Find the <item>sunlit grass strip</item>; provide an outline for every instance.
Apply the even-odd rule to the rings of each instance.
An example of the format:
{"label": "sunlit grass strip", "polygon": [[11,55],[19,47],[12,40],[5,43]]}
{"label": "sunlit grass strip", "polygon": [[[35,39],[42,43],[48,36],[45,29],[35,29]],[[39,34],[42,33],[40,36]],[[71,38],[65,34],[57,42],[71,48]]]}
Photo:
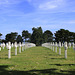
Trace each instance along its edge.
{"label": "sunlit grass strip", "polygon": [[[39,75],[46,75],[53,74],[51,75],[58,74],[56,75],[63,74],[69,74],[73,71],[75,70],[75,65],[74,60],[75,62],[74,57],[74,52],[73,48],[68,48],[68,59],[64,59],[64,49],[62,46],[61,51],[61,55],[58,54],[59,48],[57,48],[57,53],[56,53],[49,49],[44,47],[33,47],[28,49],[27,49],[21,53],[20,54],[18,50],[18,54],[19,55],[15,56],[15,48],[12,48],[11,51],[12,52],[11,55],[11,59],[6,59],[8,58],[7,53],[8,55],[8,50],[6,49],[1,51],[0,54],[0,67],[1,65],[0,69],[2,72],[0,72],[0,74],[3,73],[1,74],[5,75],[4,72],[5,70],[8,74],[6,75],[10,75],[9,71],[10,72],[11,70],[11,74],[12,74],[16,75],[18,72],[18,75],[22,74],[23,71],[24,73],[23,75],[26,73],[30,75],[32,74],[36,75],[34,74]],[[4,69],[1,70],[1,68],[2,68]]]}

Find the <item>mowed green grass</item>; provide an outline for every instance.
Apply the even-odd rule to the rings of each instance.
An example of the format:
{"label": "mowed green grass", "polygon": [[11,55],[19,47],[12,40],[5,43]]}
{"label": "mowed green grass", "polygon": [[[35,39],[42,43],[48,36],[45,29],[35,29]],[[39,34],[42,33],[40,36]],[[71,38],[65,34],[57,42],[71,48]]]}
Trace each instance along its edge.
{"label": "mowed green grass", "polygon": [[27,49],[20,53],[19,52],[19,48],[18,50],[18,54],[19,55],[15,56],[15,48],[12,48],[11,53],[11,59],[8,59],[8,51],[5,47],[4,51],[3,48],[1,52],[0,50],[0,75],[75,75],[75,53],[73,49],[74,48],[70,48],[66,51],[68,51],[68,55],[67,57],[69,58],[65,59],[64,56],[64,48],[62,47],[61,51],[61,55],[57,54],[59,53],[59,47],[57,52],[56,54],[54,50],[54,52],[51,50],[47,48],[39,46],[40,47],[34,47]]}

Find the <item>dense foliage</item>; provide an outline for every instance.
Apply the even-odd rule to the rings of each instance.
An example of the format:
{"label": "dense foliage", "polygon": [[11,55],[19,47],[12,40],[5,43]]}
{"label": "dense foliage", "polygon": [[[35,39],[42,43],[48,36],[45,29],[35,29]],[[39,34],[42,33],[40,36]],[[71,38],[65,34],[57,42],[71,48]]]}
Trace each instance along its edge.
{"label": "dense foliage", "polygon": [[75,33],[73,32],[68,31],[70,30],[61,29],[57,31],[56,31],[55,35],[55,39],[58,43],[60,41],[61,42],[65,42],[65,41],[69,42],[73,42],[74,41],[75,43]]}
{"label": "dense foliage", "polygon": [[9,41],[13,43],[16,41],[17,34],[19,33],[15,32],[14,33],[12,32],[10,33],[5,36],[5,39],[8,43]]}
{"label": "dense foliage", "polygon": [[9,41],[14,43],[15,41],[20,42],[30,42],[34,43],[38,46],[42,44],[43,43],[55,41],[57,42],[61,41],[59,42],[66,42],[64,41],[71,42],[75,42],[75,32],[70,32],[69,30],[61,29],[55,32],[57,33],[54,33],[54,37],[53,38],[53,33],[49,30],[47,30],[43,32],[42,28],[40,27],[34,28],[33,26],[32,31],[33,31],[32,34],[27,31],[29,30],[23,30],[22,33],[22,37],[20,34],[19,36],[17,32],[12,32],[8,34],[6,34],[5,39],[6,40],[3,39],[2,41],[1,38],[2,34],[0,32],[0,41],[4,42],[8,42]]}
{"label": "dense foliage", "polygon": [[25,41],[30,40],[31,35],[27,30],[23,30],[22,33],[23,41],[27,42]]}
{"label": "dense foliage", "polygon": [[18,43],[23,41],[22,36],[20,35],[18,35],[16,39],[16,40]]}
{"label": "dense foliage", "polygon": [[0,41],[1,43],[1,38],[2,34],[0,32]]}
{"label": "dense foliage", "polygon": [[36,44],[37,46],[42,44],[43,40],[42,36],[43,34],[42,28],[40,27],[36,28],[32,28],[33,32],[31,36],[31,42]]}
{"label": "dense foliage", "polygon": [[51,31],[47,30],[43,33],[43,41],[46,42],[52,42],[53,40],[53,33]]}

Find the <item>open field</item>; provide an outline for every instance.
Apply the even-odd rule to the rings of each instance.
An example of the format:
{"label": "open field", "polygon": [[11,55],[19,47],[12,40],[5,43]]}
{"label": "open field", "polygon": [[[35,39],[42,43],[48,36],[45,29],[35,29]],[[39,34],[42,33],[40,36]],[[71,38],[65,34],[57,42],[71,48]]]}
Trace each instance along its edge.
{"label": "open field", "polygon": [[57,51],[57,53],[56,53],[49,49],[44,47],[40,47],[40,46],[38,47],[34,47],[27,49],[23,52],[22,53],[18,53],[17,57],[16,55],[15,57],[15,48],[12,48],[11,53],[11,59],[8,59],[8,51],[9,50],[5,49],[0,52],[0,75],[75,75],[75,53],[73,49],[73,48],[68,49],[68,57],[66,60],[64,57],[64,48],[62,48],[62,51],[60,56]]}

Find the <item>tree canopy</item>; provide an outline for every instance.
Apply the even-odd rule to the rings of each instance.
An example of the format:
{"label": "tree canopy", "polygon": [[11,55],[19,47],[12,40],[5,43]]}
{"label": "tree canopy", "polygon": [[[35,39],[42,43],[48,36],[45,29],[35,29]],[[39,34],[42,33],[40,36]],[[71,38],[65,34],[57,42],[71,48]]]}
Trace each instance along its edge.
{"label": "tree canopy", "polygon": [[1,38],[2,34],[0,32],[0,41],[1,43]]}
{"label": "tree canopy", "polygon": [[0,34],[0,38],[2,36],[1,32]]}
{"label": "tree canopy", "polygon": [[[31,32],[30,34],[28,30],[23,30],[22,33],[22,37],[20,34],[19,36],[17,32],[12,32],[8,34],[6,34],[5,39],[1,40],[3,42],[9,42],[9,41],[13,43],[16,41],[19,42],[24,42],[22,41],[26,42],[30,42],[34,43],[38,46],[39,46],[43,43],[55,41],[57,42],[61,41],[59,42],[66,42],[64,41],[71,42],[75,42],[75,32],[70,32],[69,30],[61,29],[57,31],[54,33],[56,35],[53,36],[53,33],[49,30],[47,30],[43,32],[42,28],[40,27],[36,27],[38,28],[33,27],[32,30],[33,31],[31,35]],[[0,38],[2,36],[1,32],[0,34]]]}
{"label": "tree canopy", "polygon": [[18,35],[16,39],[17,44],[18,43],[23,41],[22,36],[20,35]]}
{"label": "tree canopy", "polygon": [[36,44],[38,46],[42,44],[43,38],[42,39],[43,32],[41,27],[37,27],[39,28],[32,28],[33,32],[31,36],[31,42]]}
{"label": "tree canopy", "polygon": [[27,31],[29,30],[23,30],[22,33],[23,40],[27,41],[27,38],[29,40],[31,36],[31,34]]}
{"label": "tree canopy", "polygon": [[58,43],[59,41],[62,42],[66,42],[64,41],[70,42],[74,41],[74,37],[75,33],[73,32],[68,31],[70,30],[61,29],[57,31],[56,31],[55,35],[55,39]]}
{"label": "tree canopy", "polygon": [[9,41],[13,43],[15,42],[18,34],[17,32],[12,32],[8,34],[7,34],[5,39],[6,39],[7,42],[9,42]]}
{"label": "tree canopy", "polygon": [[43,34],[43,40],[45,43],[48,42],[52,42],[53,40],[53,34],[50,30],[46,30]]}

